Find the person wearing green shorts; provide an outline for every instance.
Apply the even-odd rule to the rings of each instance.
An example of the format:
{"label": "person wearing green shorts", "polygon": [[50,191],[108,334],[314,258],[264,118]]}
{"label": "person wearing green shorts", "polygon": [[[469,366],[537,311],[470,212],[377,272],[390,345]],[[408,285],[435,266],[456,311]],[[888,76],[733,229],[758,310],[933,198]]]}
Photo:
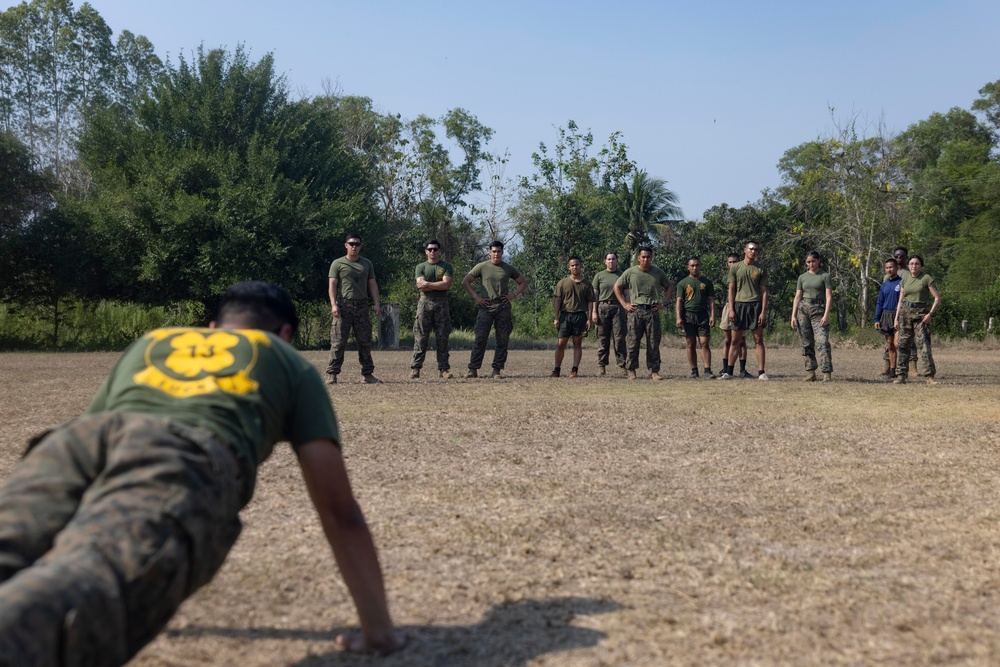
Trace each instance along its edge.
{"label": "person wearing green shorts", "polygon": [[568,267],[571,275],[558,282],[555,288],[553,305],[554,313],[554,326],[557,331],[557,344],[554,367],[551,377],[560,377],[562,363],[568,342],[572,337],[573,343],[573,365],[569,377],[577,378],[582,357],[582,337],[589,332],[592,319],[595,315],[595,304],[594,289],[591,283],[583,278],[582,272],[583,264],[579,257],[574,255],[569,258]]}
{"label": "person wearing green shorts", "polygon": [[758,380],[769,380],[765,370],[766,357],[763,335],[768,299],[767,276],[765,270],[756,263],[760,249],[756,242],[751,241],[744,246],[744,259],[730,267],[728,275],[728,304],[732,319],[733,333],[729,359],[720,378],[724,380],[732,379],[737,355],[744,338],[745,331],[752,331],[755,343],[755,354],[758,365]]}

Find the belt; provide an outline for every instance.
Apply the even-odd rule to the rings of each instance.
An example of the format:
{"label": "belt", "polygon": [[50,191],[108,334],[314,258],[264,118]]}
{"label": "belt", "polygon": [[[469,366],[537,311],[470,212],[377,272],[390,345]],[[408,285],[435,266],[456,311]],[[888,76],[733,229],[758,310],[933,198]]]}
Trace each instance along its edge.
{"label": "belt", "polygon": [[342,303],[359,304],[363,303],[366,304],[368,303],[368,299],[350,299],[342,298],[341,301]]}
{"label": "belt", "polygon": [[908,307],[921,308],[926,306],[926,302],[917,302],[903,301],[903,306]]}
{"label": "belt", "polygon": [[600,305],[619,305],[617,300],[615,299],[610,299],[612,300],[608,300],[600,301]]}
{"label": "belt", "polygon": [[633,304],[637,309],[650,310],[654,308],[656,304]]}
{"label": "belt", "polygon": [[801,300],[802,302],[812,304],[825,305],[825,299],[820,299],[804,298],[804,296]]}
{"label": "belt", "polygon": [[441,297],[430,297],[423,293],[422,292],[418,300],[429,301],[447,301],[447,296]]}

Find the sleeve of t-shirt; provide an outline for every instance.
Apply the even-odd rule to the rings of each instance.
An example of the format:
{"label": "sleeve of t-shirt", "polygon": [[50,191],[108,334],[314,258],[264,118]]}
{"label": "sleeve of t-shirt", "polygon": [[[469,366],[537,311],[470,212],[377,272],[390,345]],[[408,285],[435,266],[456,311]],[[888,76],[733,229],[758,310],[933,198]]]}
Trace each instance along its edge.
{"label": "sleeve of t-shirt", "polygon": [[705,282],[706,286],[707,298],[714,298],[715,294],[714,285],[711,281],[707,280]]}
{"label": "sleeve of t-shirt", "polygon": [[510,278],[515,280],[521,276],[520,272],[515,268],[511,265],[509,268],[509,276]]}
{"label": "sleeve of t-shirt", "polygon": [[315,368],[310,367],[303,372],[297,387],[297,395],[287,414],[285,427],[287,440],[294,446],[319,439],[331,439],[341,448],[338,424],[334,410],[325,387]]}
{"label": "sleeve of t-shirt", "polygon": [[736,267],[736,263],[728,269],[727,278],[727,285],[732,285],[736,280],[736,275],[735,271]]}
{"label": "sleeve of t-shirt", "polygon": [[801,291],[804,289],[803,286],[803,280],[804,274],[803,274],[798,277],[796,285],[796,291]]}
{"label": "sleeve of t-shirt", "polygon": [[832,278],[829,272],[824,274],[824,285],[826,289],[832,289]]}
{"label": "sleeve of t-shirt", "polygon": [[338,276],[336,272],[336,259],[335,261],[331,263],[329,271],[329,278],[337,278]]}
{"label": "sleeve of t-shirt", "polygon": [[418,264],[415,268],[414,275],[414,279],[420,278],[422,274],[421,269],[422,264]]}
{"label": "sleeve of t-shirt", "polygon": [[376,274],[375,273],[373,264],[369,261],[366,262],[367,276],[366,283],[370,280],[374,280],[377,282]]}

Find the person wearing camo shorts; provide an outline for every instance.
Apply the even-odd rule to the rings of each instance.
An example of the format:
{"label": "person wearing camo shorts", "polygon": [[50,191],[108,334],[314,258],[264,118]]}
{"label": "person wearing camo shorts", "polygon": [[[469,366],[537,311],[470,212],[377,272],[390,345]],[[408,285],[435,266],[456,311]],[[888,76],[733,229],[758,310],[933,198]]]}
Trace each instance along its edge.
{"label": "person wearing camo shorts", "polygon": [[608,252],[604,258],[605,270],[596,273],[592,282],[597,306],[592,321],[597,326],[598,348],[598,375],[604,376],[610,360],[610,349],[613,345],[616,364],[621,370],[621,374],[626,374],[626,343],[627,325],[626,312],[614,291],[614,284],[623,272],[619,267],[617,252]]}
{"label": "person wearing camo shorts", "polygon": [[347,650],[388,652],[400,648],[406,638],[394,629],[387,607],[382,575],[372,537],[352,492],[343,460],[336,417],[317,370],[290,345],[299,321],[293,303],[281,287],[252,281],[235,285],[221,299],[218,317],[208,328],[162,328],[147,333],[122,355],[82,416],[33,438],[23,458],[0,489],[0,665],[37,667],[62,665],[115,666],[125,664],[161,631],[185,599],[213,579],[241,531],[239,512],[252,498],[258,466],[271,454],[277,441],[288,440],[294,449],[310,497],[360,618],[362,632],[341,635],[334,641]]}
{"label": "person wearing camo shorts", "polygon": [[[477,318],[473,328],[475,336],[466,378],[478,378],[478,370],[482,365],[491,328],[495,330],[496,349],[493,357],[491,378],[500,379],[507,359],[509,338],[513,328],[511,302],[528,288],[527,281],[517,269],[503,261],[504,244],[497,240],[489,245],[489,259],[474,266],[463,280],[463,287],[478,306]],[[477,279],[481,281],[486,294],[485,298],[473,290],[472,283]],[[509,293],[509,280],[514,280],[517,286],[514,292]]]}
{"label": "person wearing camo shorts", "polygon": [[416,266],[415,273],[416,288],[420,293],[413,330],[414,338],[414,351],[411,366],[411,379],[419,378],[428,347],[430,334],[434,331],[436,344],[436,359],[440,378],[451,379],[449,356],[449,338],[452,328],[450,309],[447,292],[451,287],[453,279],[453,269],[451,264],[440,259],[441,246],[435,238],[424,244],[424,250],[428,260]]}
{"label": "person wearing camo shorts", "polygon": [[363,382],[367,384],[380,384],[380,380],[374,376],[374,363],[371,352],[372,342],[372,327],[369,311],[368,295],[371,294],[376,319],[380,314],[380,296],[372,263],[360,255],[362,243],[361,237],[351,232],[345,239],[346,256],[339,258],[332,263],[329,272],[328,294],[331,305],[331,349],[326,375],[328,384],[335,384],[342,368],[349,335],[353,332],[357,346]]}

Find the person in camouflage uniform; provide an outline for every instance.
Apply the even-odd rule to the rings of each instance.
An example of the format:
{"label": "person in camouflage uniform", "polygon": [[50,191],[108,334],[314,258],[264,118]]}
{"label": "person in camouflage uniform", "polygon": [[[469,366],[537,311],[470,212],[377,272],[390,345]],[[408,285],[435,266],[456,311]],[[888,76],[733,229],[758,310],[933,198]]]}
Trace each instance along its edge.
{"label": "person in camouflage uniform", "polygon": [[618,265],[618,254],[610,251],[605,257],[605,270],[598,272],[592,282],[597,303],[592,322],[597,325],[598,347],[598,375],[605,375],[610,359],[610,348],[613,342],[616,363],[622,373],[626,373],[626,344],[627,324],[626,311],[614,292],[614,284],[623,272]]}
{"label": "person in camouflage uniform", "polygon": [[279,440],[289,440],[295,448],[307,487],[361,618],[362,633],[341,635],[337,642],[349,650],[395,650],[406,640],[395,631],[387,607],[381,572],[372,538],[351,492],[340,449],[337,421],[317,370],[289,345],[299,321],[294,306],[283,289],[264,283],[240,283],[222,298],[217,327],[156,329],[142,337],[123,354],[82,417],[37,436],[0,491],[0,665],[122,665],[130,659],[162,629],[184,600],[213,578],[241,531],[238,512],[252,497],[257,469]]}
{"label": "person in camouflage uniform", "polygon": [[906,384],[911,347],[915,347],[919,355],[919,366],[924,367],[918,372],[925,377],[928,384],[935,384],[936,366],[933,359],[931,347],[931,324],[934,313],[940,304],[940,295],[934,279],[929,275],[922,273],[923,261],[919,255],[913,255],[909,260],[909,275],[902,277],[900,285],[900,301],[896,313],[895,327],[898,332],[897,346],[898,350],[898,366],[894,384]]}
{"label": "person in camouflage uniform", "polygon": [[[463,280],[463,287],[479,307],[474,327],[475,338],[466,378],[476,378],[482,365],[491,328],[495,329],[496,347],[492,364],[491,378],[500,378],[507,359],[509,338],[514,328],[510,303],[527,289],[527,281],[517,269],[503,261],[504,243],[494,240],[489,247],[490,259],[474,266]],[[473,289],[472,284],[477,278],[481,281],[486,294],[485,299]],[[514,292],[508,293],[509,280],[514,280],[518,286]]]}
{"label": "person in camouflage uniform", "polygon": [[381,381],[374,376],[374,363],[371,352],[372,342],[372,326],[369,314],[368,294],[371,294],[376,319],[380,314],[380,296],[372,263],[360,255],[362,243],[361,236],[352,233],[347,235],[345,242],[346,256],[333,260],[329,272],[328,294],[331,305],[331,349],[326,373],[328,384],[335,384],[342,368],[349,335],[353,331],[357,346],[363,381],[368,384],[377,384]]}
{"label": "person in camouflage uniform", "polygon": [[[628,331],[626,341],[628,359],[627,364],[627,378],[634,381],[637,376],[639,348],[644,337],[646,341],[646,364],[654,381],[663,380],[659,373],[661,364],[660,347],[661,332],[660,311],[669,306],[673,287],[665,272],[652,264],[653,254],[651,247],[645,246],[638,250],[638,265],[626,269],[615,284],[614,291],[628,313]],[[628,299],[623,295],[626,289],[629,293]]]}
{"label": "person in camouflage uniform", "polygon": [[[798,278],[792,311],[791,327],[798,330],[800,341],[805,359],[806,381],[815,381],[817,366],[822,371],[824,381],[832,380],[832,359],[830,342],[828,317],[832,302],[832,282],[829,272],[820,269],[821,259],[820,255],[816,250],[808,252],[805,260],[808,270]],[[821,364],[817,362],[817,350],[821,359]]]}
{"label": "person in camouflage uniform", "polygon": [[425,359],[431,332],[435,332],[436,350],[436,358],[440,377],[447,379],[451,378],[449,358],[449,338],[452,328],[447,290],[451,287],[453,279],[453,269],[451,264],[440,259],[440,244],[435,238],[424,244],[427,261],[416,266],[415,273],[416,288],[420,293],[413,330],[414,338],[414,351],[411,366],[411,379],[418,379]]}
{"label": "person in camouflage uniform", "polygon": [[[893,250],[892,257],[895,261],[897,265],[897,275],[901,278],[909,275],[908,264],[909,260],[907,247],[899,246]],[[892,363],[889,347],[889,341],[887,337],[884,343],[883,350],[883,356],[884,364],[881,379],[886,380],[891,380],[895,378],[895,367]],[[909,357],[913,372],[916,373],[916,369],[918,355],[916,348],[911,340],[910,353]],[[883,278],[883,284],[889,279],[886,274]],[[898,351],[898,339],[896,342]],[[898,358],[898,352],[895,356]]]}

